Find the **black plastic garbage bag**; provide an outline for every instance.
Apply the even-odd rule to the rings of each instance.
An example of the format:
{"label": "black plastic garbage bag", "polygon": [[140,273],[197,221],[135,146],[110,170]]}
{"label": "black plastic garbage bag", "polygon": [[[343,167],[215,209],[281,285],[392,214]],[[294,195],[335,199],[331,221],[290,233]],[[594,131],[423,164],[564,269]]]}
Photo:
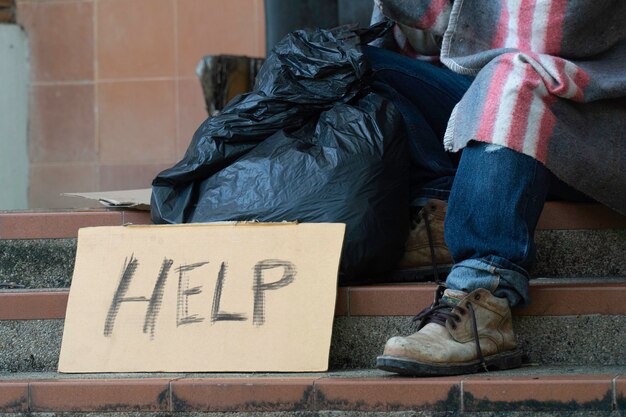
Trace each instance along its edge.
{"label": "black plastic garbage bag", "polygon": [[197,131],[185,156],[176,166],[163,172],[153,181],[152,218],[155,223],[179,223],[236,220],[322,222],[344,222],[347,228],[340,270],[340,283],[354,282],[390,270],[402,254],[408,227],[408,165],[404,127],[400,114],[389,101],[367,90],[367,66],[359,46],[364,39],[372,37],[386,28],[375,27],[367,31],[296,31],[278,44],[261,69],[253,92],[239,97],[230,102],[221,115],[206,120]]}
{"label": "black plastic garbage bag", "polygon": [[[218,117],[208,118],[197,130],[183,160],[172,168],[160,174],[154,181],[153,220],[158,222],[185,223],[186,208],[192,204],[190,190],[184,184],[203,179],[213,174],[251,149],[260,141],[281,129],[294,130],[301,127],[312,117],[340,102],[347,102],[363,89],[366,65],[359,45],[380,36],[390,29],[390,24],[379,24],[365,30],[338,30],[297,31],[288,35],[276,46],[259,71],[254,92],[237,97],[229,103]],[[160,185],[167,189],[162,193],[158,192]]]}

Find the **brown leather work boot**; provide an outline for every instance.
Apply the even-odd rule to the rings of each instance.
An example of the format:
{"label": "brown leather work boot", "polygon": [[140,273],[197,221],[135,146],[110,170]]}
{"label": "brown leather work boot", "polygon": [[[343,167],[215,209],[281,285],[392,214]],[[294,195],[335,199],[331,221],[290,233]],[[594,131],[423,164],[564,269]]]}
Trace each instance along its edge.
{"label": "brown leather work boot", "polygon": [[377,367],[387,371],[416,376],[431,376],[454,375],[479,372],[490,369],[510,369],[521,365],[521,352],[517,350],[512,325],[511,311],[507,299],[495,297],[487,289],[477,289],[469,294],[439,286],[436,291],[435,302],[416,316],[413,320],[421,320],[418,332],[406,337],[392,337],[386,344],[383,355],[377,358]]}
{"label": "brown leather work boot", "polygon": [[398,265],[398,274],[405,276],[409,275],[420,276],[433,274],[435,269],[439,272],[448,272],[453,264],[452,258],[444,240],[444,223],[447,206],[446,202],[439,200],[431,199],[415,216],[412,222],[410,233],[405,245],[405,253]]}

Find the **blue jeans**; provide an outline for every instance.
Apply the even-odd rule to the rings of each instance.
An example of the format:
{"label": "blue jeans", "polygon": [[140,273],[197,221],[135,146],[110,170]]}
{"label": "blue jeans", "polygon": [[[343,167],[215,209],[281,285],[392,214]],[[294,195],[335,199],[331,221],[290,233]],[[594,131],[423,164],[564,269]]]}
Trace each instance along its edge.
{"label": "blue jeans", "polygon": [[364,52],[373,71],[373,86],[375,91],[391,99],[403,115],[409,139],[409,148],[411,163],[411,198],[415,206],[423,206],[428,199],[433,198],[448,200],[458,163],[459,155],[446,152],[443,147],[442,140],[452,111],[470,86],[472,78],[454,73],[446,68],[440,68],[425,62],[417,61],[387,50],[366,46]]}
{"label": "blue jeans", "polygon": [[449,288],[470,292],[478,288],[486,288],[499,297],[507,298],[511,306],[528,304],[529,300],[528,286],[529,272],[536,260],[534,232],[545,201],[551,189],[560,197],[582,200],[586,197],[556,179],[545,166],[532,158],[504,147],[473,141],[458,156],[445,152],[442,142],[446,127],[453,108],[470,86],[473,79],[427,63],[407,58],[393,52],[367,46],[364,51],[372,70],[372,85],[374,90],[390,98],[403,114],[410,141],[412,204],[420,206],[430,197],[449,201],[445,224],[445,239],[455,263],[445,282]]}
{"label": "blue jeans", "polygon": [[536,255],[534,240],[534,231],[548,193],[551,174],[543,165],[532,158],[506,148],[472,141],[463,151],[448,203],[445,225],[445,239],[454,260],[455,264],[446,281],[447,287],[470,292],[478,288],[486,288],[499,297],[506,297],[511,305],[527,304],[529,300],[528,288],[529,272],[535,261]]}

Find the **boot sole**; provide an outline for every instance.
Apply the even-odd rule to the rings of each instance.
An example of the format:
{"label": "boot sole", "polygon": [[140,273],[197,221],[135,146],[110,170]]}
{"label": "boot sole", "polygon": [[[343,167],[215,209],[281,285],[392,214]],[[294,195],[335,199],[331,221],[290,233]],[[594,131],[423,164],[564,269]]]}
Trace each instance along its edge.
{"label": "boot sole", "polygon": [[377,368],[383,370],[409,376],[447,376],[476,373],[488,370],[502,370],[520,367],[522,363],[522,354],[519,350],[514,350],[485,357],[486,368],[477,360],[472,362],[439,364],[425,363],[395,356],[381,356],[377,357]]}

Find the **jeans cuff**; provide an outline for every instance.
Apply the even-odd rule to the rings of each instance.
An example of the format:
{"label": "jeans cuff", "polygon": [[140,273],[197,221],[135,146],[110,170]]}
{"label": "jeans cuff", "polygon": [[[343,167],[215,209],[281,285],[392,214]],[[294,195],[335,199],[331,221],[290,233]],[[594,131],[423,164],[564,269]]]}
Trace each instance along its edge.
{"label": "jeans cuff", "polygon": [[489,257],[474,259],[468,259],[456,264],[452,269],[446,280],[447,287],[451,289],[464,291],[469,293],[479,288],[487,289],[497,297],[507,298],[511,307],[520,305],[525,307],[529,302],[529,292],[528,273],[505,259],[494,256],[487,256]]}

